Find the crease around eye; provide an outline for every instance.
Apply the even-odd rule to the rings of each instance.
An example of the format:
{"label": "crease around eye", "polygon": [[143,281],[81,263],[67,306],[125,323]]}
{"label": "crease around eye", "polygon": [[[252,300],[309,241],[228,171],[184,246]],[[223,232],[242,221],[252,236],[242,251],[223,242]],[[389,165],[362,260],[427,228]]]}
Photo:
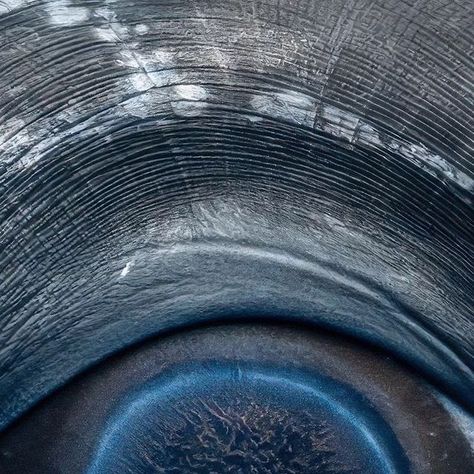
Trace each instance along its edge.
{"label": "crease around eye", "polygon": [[[177,448],[153,456],[154,467],[190,459],[200,467],[205,457],[219,473],[223,457],[230,465],[254,461],[239,456],[254,444],[269,446],[255,462],[264,466],[278,445],[292,470],[319,462],[341,472],[380,470],[457,473],[473,462],[469,439],[474,401],[473,237],[472,82],[470,6],[466,0],[439,7],[438,2],[353,1],[245,1],[220,0],[136,2],[6,0],[0,3],[0,398],[0,467],[28,473],[41,465],[46,473],[115,470],[109,450],[123,448],[120,469],[150,468],[132,449],[149,446],[137,420],[151,418],[165,391],[172,401],[160,421],[169,431],[152,431],[160,442]],[[190,421],[192,434],[211,446],[196,459],[195,445],[178,442],[185,433],[169,426],[175,415],[178,428]],[[151,392],[134,422],[118,415]],[[328,423],[304,434],[289,427],[315,425],[312,412]],[[273,433],[287,428],[270,442],[260,437],[262,425]],[[122,437],[109,436],[120,421],[127,429]],[[261,414],[263,425],[239,423]],[[233,398],[218,391],[219,376]],[[319,447],[309,458],[308,438]],[[246,383],[250,393],[235,404]],[[201,425],[185,419],[196,412]],[[30,443],[51,433],[34,449]],[[345,454],[334,446],[354,446]],[[357,424],[345,414],[358,413]],[[206,398],[211,390],[219,400]],[[230,438],[219,438],[229,428]]]}

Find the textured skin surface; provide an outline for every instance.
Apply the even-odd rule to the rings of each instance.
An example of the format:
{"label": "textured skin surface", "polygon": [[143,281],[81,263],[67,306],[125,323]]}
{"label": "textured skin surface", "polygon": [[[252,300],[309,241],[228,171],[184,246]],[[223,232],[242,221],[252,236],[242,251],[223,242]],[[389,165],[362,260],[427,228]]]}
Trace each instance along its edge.
{"label": "textured skin surface", "polygon": [[0,425],[5,426],[35,402],[85,368],[117,350],[170,327],[228,316],[300,318],[349,333],[391,349],[449,387],[451,394],[473,407],[473,227],[472,1],[233,1],[229,0],[161,1],[57,1],[1,0],[0,9]]}
{"label": "textured skin surface", "polygon": [[360,469],[349,468],[338,460],[338,447],[331,438],[335,435],[325,426],[318,425],[319,420],[309,413],[302,414],[258,404],[242,392],[229,406],[198,400],[188,406],[177,406],[174,414],[162,427],[148,426],[147,437],[135,441],[134,455],[117,456],[113,464],[115,469],[125,473],[141,472],[186,473],[215,473],[226,472],[234,474],[255,473],[259,474],[317,472],[323,474],[330,473],[347,474],[358,473]]}

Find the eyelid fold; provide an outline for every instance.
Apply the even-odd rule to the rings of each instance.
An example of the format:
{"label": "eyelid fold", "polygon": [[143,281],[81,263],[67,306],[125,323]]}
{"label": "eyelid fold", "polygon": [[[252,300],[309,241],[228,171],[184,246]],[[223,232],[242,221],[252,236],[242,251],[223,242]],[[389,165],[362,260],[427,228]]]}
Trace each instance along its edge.
{"label": "eyelid fold", "polygon": [[119,350],[174,328],[237,317],[249,320],[278,318],[338,331],[394,352],[436,382],[469,410],[473,405],[473,173],[470,99],[472,95],[468,1],[434,9],[435,3],[374,2],[369,9],[361,2],[301,2],[297,7],[281,2],[124,2],[60,2],[7,1],[0,5],[0,364],[0,427],[6,428],[39,401],[78,374]]}

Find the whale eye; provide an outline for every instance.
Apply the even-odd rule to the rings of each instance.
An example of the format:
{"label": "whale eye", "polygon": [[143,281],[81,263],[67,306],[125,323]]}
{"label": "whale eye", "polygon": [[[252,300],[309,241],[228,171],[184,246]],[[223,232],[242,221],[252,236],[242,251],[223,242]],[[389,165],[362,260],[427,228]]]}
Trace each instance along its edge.
{"label": "whale eye", "polygon": [[472,7],[469,2],[332,0],[0,0],[0,472],[17,474],[188,473],[474,473],[473,447],[474,375],[474,177],[472,119]]}
{"label": "whale eye", "polygon": [[90,474],[126,472],[206,473],[210,472],[361,473],[459,472],[473,464],[467,432],[460,428],[461,421],[472,428],[467,414],[447,400],[439,390],[395,359],[350,339],[312,328],[293,325],[235,321],[231,324],[193,328],[149,341],[115,356],[81,375],[41,403],[5,432],[0,439],[1,472],[84,472]]}

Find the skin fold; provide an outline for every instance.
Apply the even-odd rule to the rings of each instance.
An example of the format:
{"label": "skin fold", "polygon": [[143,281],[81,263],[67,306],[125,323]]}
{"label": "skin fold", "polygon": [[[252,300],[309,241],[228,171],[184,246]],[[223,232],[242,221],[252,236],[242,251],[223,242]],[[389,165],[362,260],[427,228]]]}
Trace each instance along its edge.
{"label": "skin fold", "polygon": [[474,216],[472,12],[471,2],[364,0],[339,1],[247,0],[197,0],[75,1],[0,0],[0,429],[6,429],[45,397],[112,354],[169,331],[219,322],[285,322],[296,327],[303,323],[308,330],[329,331],[390,354],[411,368],[470,417],[474,406],[474,328],[473,279]]}

